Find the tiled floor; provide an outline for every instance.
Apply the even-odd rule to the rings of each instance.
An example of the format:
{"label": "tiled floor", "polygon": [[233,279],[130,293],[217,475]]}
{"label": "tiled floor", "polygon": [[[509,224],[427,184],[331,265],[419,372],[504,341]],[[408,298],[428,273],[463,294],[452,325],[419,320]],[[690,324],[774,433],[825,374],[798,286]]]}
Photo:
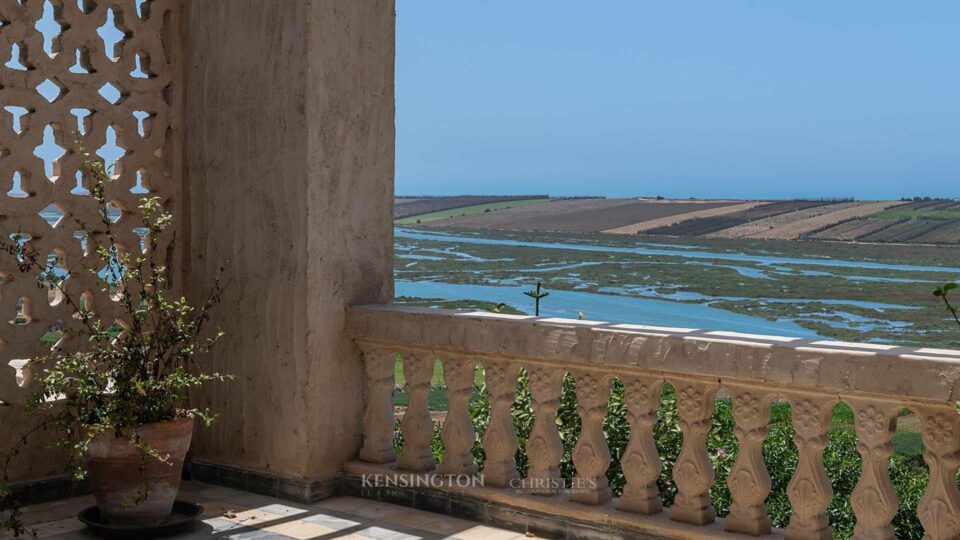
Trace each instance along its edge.
{"label": "tiled floor", "polygon": [[[204,506],[204,518],[189,531],[173,537],[178,540],[213,538],[239,539],[410,540],[418,539],[503,540],[526,538],[523,534],[484,526],[450,517],[352,497],[338,497],[311,504],[302,504],[200,483],[184,483],[179,497],[197,502]],[[39,538],[54,538],[58,540],[96,538],[75,518],[78,512],[94,503],[92,497],[86,496],[24,508],[24,521],[36,530]],[[0,538],[10,538],[9,533],[0,533]]]}

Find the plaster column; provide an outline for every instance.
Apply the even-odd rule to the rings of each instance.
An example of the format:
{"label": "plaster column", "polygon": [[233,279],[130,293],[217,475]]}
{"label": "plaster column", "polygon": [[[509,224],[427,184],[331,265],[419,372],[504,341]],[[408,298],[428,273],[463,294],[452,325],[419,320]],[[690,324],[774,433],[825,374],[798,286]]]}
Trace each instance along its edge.
{"label": "plaster column", "polygon": [[201,468],[218,471],[222,481],[236,474],[263,483],[268,493],[274,480],[307,481],[303,498],[319,496],[308,486],[337,476],[345,460],[355,457],[360,446],[363,408],[361,357],[345,333],[345,307],[357,303],[386,303],[393,295],[394,65],[395,16],[393,0],[193,0],[184,2],[185,157],[184,188],[188,218],[185,228],[186,289],[195,299],[204,296],[219,266],[226,263],[227,289],[213,319],[226,333],[211,360],[216,371],[238,375],[236,382],[214,385],[195,396],[195,405],[222,413],[216,425],[198,430],[193,450]]}

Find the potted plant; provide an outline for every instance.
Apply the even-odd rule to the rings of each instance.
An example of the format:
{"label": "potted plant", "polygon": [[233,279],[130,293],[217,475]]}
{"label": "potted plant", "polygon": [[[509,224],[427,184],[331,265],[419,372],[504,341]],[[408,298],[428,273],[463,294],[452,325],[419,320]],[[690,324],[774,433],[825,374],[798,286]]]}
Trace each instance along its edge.
{"label": "potted plant", "polygon": [[[26,532],[6,484],[8,466],[36,431],[53,430],[57,445],[68,449],[73,477],[82,479],[89,475],[101,520],[112,525],[155,525],[169,518],[180,483],[182,467],[196,420],[208,424],[216,418],[208,411],[186,406],[187,392],[212,381],[224,381],[231,377],[202,370],[195,359],[210,349],[223,333],[208,331],[210,312],[219,301],[222,287],[218,276],[207,299],[196,307],[184,298],[172,298],[161,242],[172,236],[171,215],[162,209],[160,198],[146,197],[141,200],[140,250],[127,250],[119,243],[114,212],[107,195],[111,178],[101,162],[85,154],[82,170],[88,179],[93,203],[98,206],[99,220],[94,229],[83,223],[77,223],[85,235],[87,255],[77,268],[59,269],[58,262],[32,248],[26,235],[14,234],[11,242],[0,238],[0,248],[16,259],[20,271],[28,279],[35,274],[38,284],[72,309],[72,318],[51,328],[53,340],[71,332],[73,347],[61,339],[49,352],[28,362],[21,373],[35,388],[26,401],[26,410],[39,414],[38,424],[3,454],[4,475],[0,487],[0,501],[12,509],[4,525],[18,534]],[[99,317],[87,298],[69,288],[69,274],[79,271],[93,272],[101,279],[102,290],[121,306],[121,323]]]}

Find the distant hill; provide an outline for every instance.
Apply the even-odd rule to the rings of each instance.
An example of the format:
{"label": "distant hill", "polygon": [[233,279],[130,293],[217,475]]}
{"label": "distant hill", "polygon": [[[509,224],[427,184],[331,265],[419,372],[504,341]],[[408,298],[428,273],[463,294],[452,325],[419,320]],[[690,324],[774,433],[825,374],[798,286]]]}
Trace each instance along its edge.
{"label": "distant hill", "polygon": [[484,204],[507,201],[542,199],[548,199],[550,195],[539,194],[537,195],[491,196],[481,195],[439,196],[399,196],[395,198],[394,218],[398,219],[432,213],[452,209]]}
{"label": "distant hill", "polygon": [[409,218],[402,223],[435,227],[450,227],[528,231],[593,232],[626,235],[638,234],[663,236],[774,239],[812,239],[842,241],[941,244],[960,244],[960,200],[883,201],[821,200],[762,201],[643,198],[617,199],[593,198],[549,199],[544,195],[502,197],[480,196],[397,198],[397,215]]}

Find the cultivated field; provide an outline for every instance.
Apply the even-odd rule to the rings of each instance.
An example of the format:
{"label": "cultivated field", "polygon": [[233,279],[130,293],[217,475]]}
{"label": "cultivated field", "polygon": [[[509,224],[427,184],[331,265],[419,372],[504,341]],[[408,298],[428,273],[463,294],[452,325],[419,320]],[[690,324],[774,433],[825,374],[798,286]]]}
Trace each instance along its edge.
{"label": "cultivated field", "polygon": [[515,208],[487,214],[458,217],[446,220],[431,222],[430,226],[566,232],[601,232],[624,227],[630,227],[646,221],[655,220],[737,205],[739,201],[659,201],[647,199],[587,199],[583,200],[561,200],[526,208]]}
{"label": "cultivated field", "polygon": [[663,227],[667,227],[687,221],[722,216],[733,213],[747,211],[758,206],[766,204],[762,202],[748,202],[739,204],[726,204],[718,205],[707,203],[702,203],[698,206],[687,206],[691,211],[653,219],[645,215],[643,221],[626,226],[606,230],[602,232],[613,234],[635,234]]}
{"label": "cultivated field", "polygon": [[927,201],[897,205],[884,211],[865,217],[844,222],[818,231],[810,237],[819,239],[876,242],[948,244],[960,244],[960,202],[950,201]]}
{"label": "cultivated field", "polygon": [[829,226],[823,230],[810,234],[808,238],[818,239],[851,241],[858,240],[881,231],[897,224],[897,220],[885,220],[873,218],[860,218]]}
{"label": "cultivated field", "polygon": [[781,201],[779,202],[770,202],[745,210],[718,216],[685,220],[668,226],[651,229],[645,232],[649,234],[659,234],[671,236],[696,236],[705,235],[751,222],[791,212],[834,203],[819,201]]}
{"label": "cultivated field", "polygon": [[398,224],[437,227],[573,233],[601,233],[623,235],[649,235],[675,237],[707,237],[711,238],[785,240],[810,239],[849,242],[878,243],[960,244],[960,201],[947,200],[907,201],[847,201],[809,200],[768,201],[718,200],[669,200],[645,198],[619,199],[568,199],[498,200],[453,207],[478,197],[440,198],[414,198],[398,199],[398,207],[426,209],[431,206],[446,206],[444,210],[424,213],[398,220]]}
{"label": "cultivated field", "polygon": [[713,233],[709,236],[728,238],[794,239],[806,234],[820,230],[829,225],[852,219],[869,216],[901,203],[889,201],[864,203],[858,202],[842,203],[813,207],[771,217]]}

